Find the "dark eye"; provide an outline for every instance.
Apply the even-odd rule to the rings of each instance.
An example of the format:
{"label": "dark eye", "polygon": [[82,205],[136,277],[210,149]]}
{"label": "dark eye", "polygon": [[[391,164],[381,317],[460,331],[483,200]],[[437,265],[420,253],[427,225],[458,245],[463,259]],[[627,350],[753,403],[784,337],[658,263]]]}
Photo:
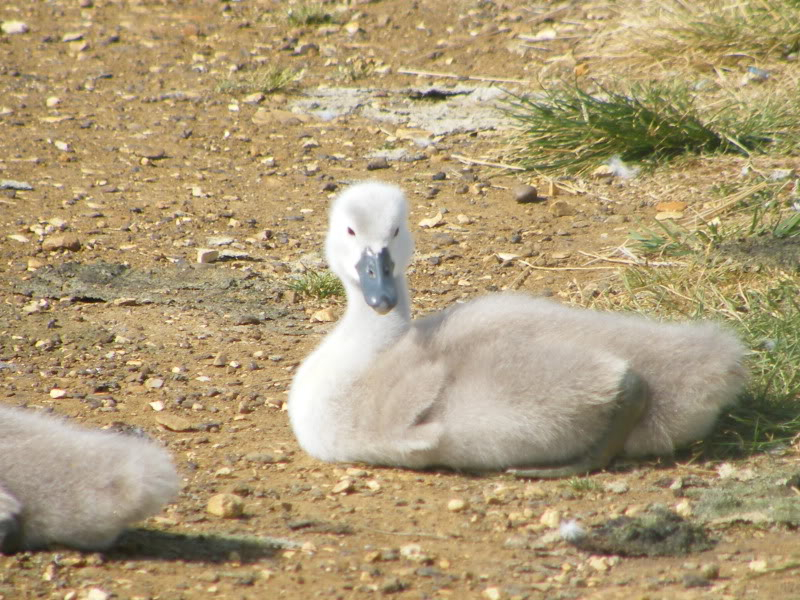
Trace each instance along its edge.
{"label": "dark eye", "polygon": [[352,228],[348,227],[347,230],[348,234],[351,236],[355,236],[355,232]]}
{"label": "dark eye", "polygon": [[396,228],[394,233],[394,237],[397,237],[399,233],[399,228],[400,227]]}

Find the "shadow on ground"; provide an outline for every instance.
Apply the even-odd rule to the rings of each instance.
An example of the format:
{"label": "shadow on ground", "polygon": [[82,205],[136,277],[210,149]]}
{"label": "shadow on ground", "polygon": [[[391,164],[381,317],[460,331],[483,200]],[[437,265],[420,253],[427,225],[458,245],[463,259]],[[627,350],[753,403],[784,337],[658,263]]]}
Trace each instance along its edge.
{"label": "shadow on ground", "polygon": [[272,538],[252,536],[239,536],[172,533],[141,528],[126,531],[111,550],[105,553],[107,559],[124,561],[135,559],[158,560],[177,560],[201,563],[221,563],[232,560],[244,564],[256,562],[265,558],[272,558],[281,550],[296,546],[292,541]]}

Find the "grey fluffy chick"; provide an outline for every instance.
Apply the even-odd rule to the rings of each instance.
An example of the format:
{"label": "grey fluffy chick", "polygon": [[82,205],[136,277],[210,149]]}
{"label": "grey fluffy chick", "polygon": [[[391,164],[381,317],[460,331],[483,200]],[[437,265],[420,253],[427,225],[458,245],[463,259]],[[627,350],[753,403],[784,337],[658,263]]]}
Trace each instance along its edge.
{"label": "grey fluffy chick", "polygon": [[153,442],[136,437],[75,426],[55,417],[39,415],[32,411],[0,406],[0,551],[8,552],[62,545],[87,550],[101,550],[110,547],[126,526],[154,514],[177,495],[179,484],[178,476],[168,452]]}
{"label": "grey fluffy chick", "polygon": [[603,468],[617,455],[667,454],[708,434],[721,411],[735,402],[747,380],[743,346],[732,333],[713,323],[662,323],[636,316],[577,309],[519,294],[494,294],[412,321],[405,273],[413,254],[405,197],[399,187],[369,181],[346,189],[332,205],[326,250],[329,266],[342,279],[347,295],[347,309],[340,322],[298,369],[289,395],[289,418],[300,445],[310,454],[325,461],[354,461],[418,468],[437,466],[474,470],[521,469],[526,476],[562,477]]}

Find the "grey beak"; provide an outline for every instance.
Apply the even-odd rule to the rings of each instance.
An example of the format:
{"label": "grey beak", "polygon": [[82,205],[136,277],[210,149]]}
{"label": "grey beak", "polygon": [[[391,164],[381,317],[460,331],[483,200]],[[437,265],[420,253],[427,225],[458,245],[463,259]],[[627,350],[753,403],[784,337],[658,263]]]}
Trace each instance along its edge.
{"label": "grey beak", "polygon": [[363,295],[367,304],[380,314],[385,314],[391,311],[396,305],[398,301],[397,289],[393,274],[394,265],[388,248],[384,248],[376,255],[369,250],[365,250],[356,266],[359,276]]}

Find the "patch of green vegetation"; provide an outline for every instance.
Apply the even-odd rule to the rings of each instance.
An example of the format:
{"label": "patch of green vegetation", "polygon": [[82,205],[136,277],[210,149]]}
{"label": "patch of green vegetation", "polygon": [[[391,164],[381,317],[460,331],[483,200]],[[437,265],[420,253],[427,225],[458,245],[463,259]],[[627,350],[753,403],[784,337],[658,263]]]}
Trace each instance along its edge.
{"label": "patch of green vegetation", "polygon": [[580,494],[602,490],[601,484],[594,479],[589,477],[571,477],[566,483],[571,490]]}
{"label": "patch of green vegetation", "polygon": [[245,94],[256,93],[271,94],[282,90],[286,91],[292,88],[303,75],[303,71],[298,71],[291,68],[285,68],[277,66],[267,66],[251,72],[236,73],[218,83],[216,88],[217,92],[232,94]]}
{"label": "patch of green vegetation", "polygon": [[344,295],[344,288],[341,282],[332,272],[328,271],[321,272],[309,270],[300,277],[295,279],[289,283],[289,288],[297,293],[306,297],[318,299]]}
{"label": "patch of green vegetation", "polygon": [[321,3],[315,2],[301,2],[288,8],[285,14],[287,22],[291,25],[296,26],[322,25],[335,22],[333,16]]}
{"label": "patch of green vegetation", "polygon": [[562,83],[544,91],[540,97],[516,96],[507,101],[503,109],[520,126],[523,149],[517,162],[528,170],[583,172],[617,156],[624,161],[648,161],[654,163],[688,153],[740,153],[761,152],[787,138],[796,139],[795,127],[800,123],[799,113],[791,111],[785,102],[775,102],[749,108],[732,99],[716,106],[713,113],[698,107],[697,96],[684,86],[651,82],[631,86],[628,90],[616,90],[598,85],[597,93],[590,93],[576,83]]}
{"label": "patch of green vegetation", "polygon": [[764,289],[745,289],[741,296],[743,314],[739,327],[752,351],[748,361],[752,372],[752,379],[747,395],[738,407],[722,418],[713,437],[705,443],[712,454],[719,451],[726,453],[751,453],[784,447],[795,441],[800,431],[800,318],[800,284],[796,278],[788,278]]}

